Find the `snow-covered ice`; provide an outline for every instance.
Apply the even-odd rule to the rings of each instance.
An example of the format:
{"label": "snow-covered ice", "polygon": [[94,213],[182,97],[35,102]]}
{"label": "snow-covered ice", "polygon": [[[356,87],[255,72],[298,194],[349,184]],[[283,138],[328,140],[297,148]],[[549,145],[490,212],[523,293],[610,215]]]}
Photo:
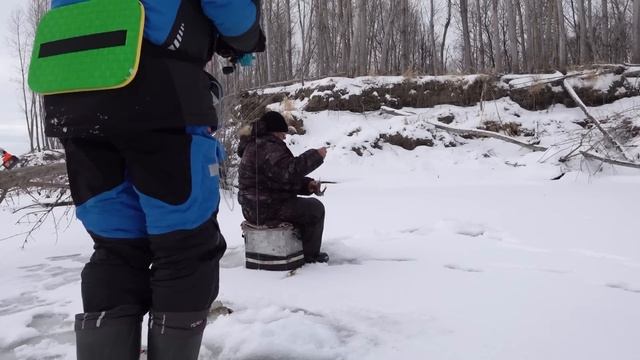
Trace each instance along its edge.
{"label": "snow-covered ice", "polygon": [[[222,203],[220,223],[230,248],[222,261],[220,301],[234,312],[212,319],[205,333],[200,359],[249,360],[412,359],[528,359],[563,360],[640,359],[640,243],[638,239],[637,210],[640,203],[640,172],[607,166],[594,173],[597,163],[556,164],[552,154],[534,153],[494,139],[465,140],[463,145],[445,148],[439,140],[433,148],[419,147],[412,151],[384,143],[380,148],[365,145],[382,133],[400,132],[408,136],[437,138],[421,119],[452,113],[456,115],[455,126],[474,127],[499,113],[503,122],[515,120],[537,131],[543,145],[548,146],[563,142],[560,135],[581,129],[571,122],[583,118],[579,110],[558,106],[549,111],[529,112],[505,99],[470,108],[444,106],[433,109],[402,109],[412,116],[326,112],[302,114],[308,134],[289,139],[294,153],[329,144],[327,162],[312,176],[340,183],[329,187],[323,200],[327,214],[323,248],[332,256],[329,264],[307,265],[293,273],[252,271],[244,268],[240,208]],[[74,359],[72,316],[81,310],[79,272],[91,253],[91,242],[77,221],[58,210],[56,227],[52,218],[23,246],[24,235],[0,240],[0,359]],[[9,207],[1,208],[0,239],[29,230],[28,222],[15,223],[23,213],[12,214]],[[593,110],[602,114],[636,106],[640,99],[633,98]],[[359,145],[367,149],[361,157],[351,150]],[[551,180],[562,172],[567,174],[558,181]]]}

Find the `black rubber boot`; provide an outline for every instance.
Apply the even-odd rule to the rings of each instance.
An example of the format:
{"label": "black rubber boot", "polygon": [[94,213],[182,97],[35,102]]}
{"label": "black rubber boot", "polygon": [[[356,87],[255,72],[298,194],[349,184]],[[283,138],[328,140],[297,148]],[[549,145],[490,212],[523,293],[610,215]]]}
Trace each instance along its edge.
{"label": "black rubber boot", "polygon": [[142,315],[139,315],[135,312],[118,310],[93,313],[76,314],[75,321],[77,360],[138,360],[140,356],[141,330]]}
{"label": "black rubber boot", "polygon": [[148,350],[148,360],[196,360],[199,354],[203,333],[207,323],[207,318],[208,310],[199,312],[170,313],[156,312],[150,314],[149,325]]}
{"label": "black rubber boot", "polygon": [[305,262],[308,263],[327,263],[329,260],[329,255],[324,252],[320,252],[316,255],[310,256],[305,256]]}

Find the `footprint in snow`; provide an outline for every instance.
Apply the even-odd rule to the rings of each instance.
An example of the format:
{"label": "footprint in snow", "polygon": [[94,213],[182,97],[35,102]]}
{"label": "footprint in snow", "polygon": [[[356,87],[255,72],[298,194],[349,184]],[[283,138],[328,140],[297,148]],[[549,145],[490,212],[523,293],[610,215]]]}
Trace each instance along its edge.
{"label": "footprint in snow", "polygon": [[633,288],[629,285],[627,283],[621,282],[619,283],[607,283],[606,286],[610,288],[622,290],[627,292],[640,294],[640,288]]}
{"label": "footprint in snow", "polygon": [[473,226],[475,227],[467,227],[461,228],[456,231],[456,234],[472,237],[479,237],[484,235],[485,233],[485,229],[481,227],[477,227]]}
{"label": "footprint in snow", "polygon": [[46,359],[65,359],[67,355],[73,353],[75,348],[75,334],[73,330],[73,320],[67,319],[67,315],[56,313],[47,312],[34,315],[26,327],[36,330],[38,335],[23,339],[17,342],[11,344],[5,348],[0,348],[0,359],[11,359],[39,360]]}
{"label": "footprint in snow", "polygon": [[3,299],[0,299],[0,316],[8,315],[22,312],[41,307],[47,306],[53,303],[37,296],[37,291],[30,291],[19,294],[21,295]]}
{"label": "footprint in snow", "polygon": [[76,260],[80,261],[84,263],[85,262],[81,254],[77,253],[78,254],[74,254],[59,256],[55,256],[46,258],[47,260],[55,262],[67,260]]}
{"label": "footprint in snow", "polygon": [[0,316],[8,315],[22,312],[54,304],[46,298],[46,292],[54,290],[64,286],[75,286],[79,283],[81,270],[83,265],[79,264],[74,264],[74,266],[60,266],[47,263],[18,267],[23,273],[17,276],[27,284],[33,284],[34,289],[30,289],[19,294],[2,298],[3,294],[0,294]]}
{"label": "footprint in snow", "polygon": [[470,267],[466,267],[454,264],[447,264],[443,267],[452,270],[454,270],[472,273],[479,273],[483,272],[483,270],[475,268]]}
{"label": "footprint in snow", "polygon": [[66,314],[46,312],[44,313],[40,313],[33,316],[31,322],[26,326],[33,328],[41,333],[47,333],[56,332],[62,330],[67,330],[71,329],[73,322]]}
{"label": "footprint in snow", "polygon": [[414,227],[416,228],[409,228],[401,230],[400,229],[400,233],[405,234],[414,234],[418,233],[422,229],[418,227]]}
{"label": "footprint in snow", "polygon": [[22,268],[27,273],[21,277],[26,280],[35,283],[45,290],[54,290],[60,287],[80,281],[80,275],[83,265],[78,264],[72,267],[58,266],[57,265],[53,266],[49,264],[41,264]]}

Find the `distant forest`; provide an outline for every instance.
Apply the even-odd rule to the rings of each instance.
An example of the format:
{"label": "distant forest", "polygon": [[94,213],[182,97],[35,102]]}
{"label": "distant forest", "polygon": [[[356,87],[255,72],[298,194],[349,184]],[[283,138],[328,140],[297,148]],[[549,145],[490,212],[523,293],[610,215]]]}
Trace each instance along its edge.
{"label": "distant forest", "polygon": [[[208,67],[209,71],[222,80],[229,93],[273,83],[337,75],[345,76],[382,75],[436,75],[458,73],[533,73],[567,69],[594,64],[623,63],[640,63],[640,0],[261,0],[263,29],[267,38],[267,51],[257,55],[256,66],[238,69],[233,75],[222,76],[222,68],[226,63],[225,59],[215,58]],[[29,0],[12,15],[10,40],[20,71],[22,105],[31,139],[32,151],[55,147],[55,142],[42,135],[42,100],[26,87],[25,80],[35,26],[50,6],[50,0]]]}

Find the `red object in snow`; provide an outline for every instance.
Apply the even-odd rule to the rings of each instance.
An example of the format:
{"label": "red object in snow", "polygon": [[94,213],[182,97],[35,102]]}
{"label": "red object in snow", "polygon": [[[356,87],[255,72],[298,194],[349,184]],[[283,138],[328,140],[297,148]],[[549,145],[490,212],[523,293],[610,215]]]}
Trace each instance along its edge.
{"label": "red object in snow", "polygon": [[18,157],[15,156],[3,149],[1,147],[0,150],[2,154],[2,166],[8,170],[12,169],[19,161]]}

